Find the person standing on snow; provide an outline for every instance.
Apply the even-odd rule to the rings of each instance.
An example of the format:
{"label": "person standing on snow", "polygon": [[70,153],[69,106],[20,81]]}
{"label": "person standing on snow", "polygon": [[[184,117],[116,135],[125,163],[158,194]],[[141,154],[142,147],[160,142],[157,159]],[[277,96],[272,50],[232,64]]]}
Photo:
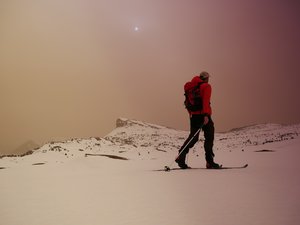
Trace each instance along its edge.
{"label": "person standing on snow", "polygon": [[213,144],[214,140],[214,123],[211,117],[212,111],[210,104],[210,101],[212,89],[210,84],[208,83],[210,75],[204,71],[192,79],[191,83],[195,83],[200,84],[198,91],[202,100],[202,105],[201,110],[192,111],[188,110],[190,117],[190,133],[188,137],[182,146],[179,151],[179,155],[175,161],[181,169],[186,169],[191,168],[185,163],[187,153],[189,152],[189,149],[193,147],[199,139],[200,128],[204,131],[204,139],[205,137],[204,145],[206,164],[206,168],[211,169],[216,169],[220,168],[220,165],[214,162]]}

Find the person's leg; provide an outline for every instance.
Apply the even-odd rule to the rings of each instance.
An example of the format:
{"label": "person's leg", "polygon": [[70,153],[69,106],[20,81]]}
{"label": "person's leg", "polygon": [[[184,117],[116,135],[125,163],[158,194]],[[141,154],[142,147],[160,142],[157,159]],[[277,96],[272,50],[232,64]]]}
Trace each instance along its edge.
{"label": "person's leg", "polygon": [[209,118],[209,122],[205,125],[203,126],[204,136],[205,139],[204,142],[205,158],[208,163],[212,163],[214,160],[213,161],[214,155],[213,150],[214,138],[214,134],[215,130],[213,121],[212,120],[210,116]]}
{"label": "person's leg", "polygon": [[188,137],[185,141],[181,148],[179,150],[180,155],[178,157],[176,160],[176,161],[180,167],[187,167],[186,163],[185,162],[186,156],[188,153],[190,148],[192,148],[199,139],[199,133],[198,131],[201,127],[203,122],[203,118],[199,115],[193,115],[190,119],[190,133]]}
{"label": "person's leg", "polygon": [[203,127],[205,142],[204,140],[205,158],[207,163],[206,166],[207,168],[211,168],[215,169],[220,168],[220,165],[214,162],[214,156],[215,156],[213,151],[214,139],[215,128],[214,127],[214,123],[211,118],[210,116],[209,118],[209,122],[204,126]]}

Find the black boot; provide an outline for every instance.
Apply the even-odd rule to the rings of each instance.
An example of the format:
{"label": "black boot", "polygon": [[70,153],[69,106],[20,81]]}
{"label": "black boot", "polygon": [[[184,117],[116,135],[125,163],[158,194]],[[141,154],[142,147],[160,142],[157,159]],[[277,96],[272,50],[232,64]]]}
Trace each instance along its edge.
{"label": "black boot", "polygon": [[214,156],[215,156],[213,152],[211,151],[206,151],[205,156],[207,164],[206,162],[206,168],[209,169],[219,169],[222,167],[219,164],[214,162]]}
{"label": "black boot", "polygon": [[175,161],[181,169],[187,169],[191,168],[185,163],[186,154],[182,153],[176,158],[176,159]]}
{"label": "black boot", "polygon": [[219,164],[212,161],[213,162],[207,162],[206,164],[206,168],[209,169],[219,169],[223,166],[220,166]]}

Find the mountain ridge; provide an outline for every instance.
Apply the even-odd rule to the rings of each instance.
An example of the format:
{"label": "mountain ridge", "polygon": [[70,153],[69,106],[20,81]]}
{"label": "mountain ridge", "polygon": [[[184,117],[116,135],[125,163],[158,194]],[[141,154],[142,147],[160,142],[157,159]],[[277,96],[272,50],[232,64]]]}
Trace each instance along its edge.
{"label": "mountain ridge", "polygon": [[[100,155],[122,157],[128,159],[152,159],[164,156],[167,152],[172,152],[176,153],[183,143],[189,133],[188,131],[182,131],[158,125],[131,119],[121,118],[116,119],[116,128],[102,138],[97,137],[83,138],[75,138],[58,142],[50,142],[33,151],[27,152],[29,154],[5,156],[0,157],[0,162],[7,161],[18,163],[18,158],[22,158],[21,162],[30,157],[29,163],[63,162],[72,159],[85,157],[91,155]],[[256,125],[233,129],[227,133],[215,133],[215,151],[222,150],[226,151],[239,150],[243,150],[250,146],[264,145],[272,143],[292,140],[300,136],[300,124],[291,125],[269,124],[259,124]],[[199,142],[204,142],[203,135],[201,131]],[[202,143],[197,143],[197,149],[203,148]]]}

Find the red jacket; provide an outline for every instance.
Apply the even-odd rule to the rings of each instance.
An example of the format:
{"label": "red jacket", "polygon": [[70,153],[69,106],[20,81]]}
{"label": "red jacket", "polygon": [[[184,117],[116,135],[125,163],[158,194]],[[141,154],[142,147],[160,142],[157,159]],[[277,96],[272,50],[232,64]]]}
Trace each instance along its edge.
{"label": "red jacket", "polygon": [[[190,112],[189,110],[190,115],[197,114],[201,114],[210,115],[212,114],[212,110],[210,105],[210,101],[212,89],[210,84],[206,82],[205,82],[200,85],[200,95],[202,99],[202,105],[203,103],[202,110],[200,111]],[[195,83],[203,82],[199,76],[200,75],[198,75],[194,77],[191,82],[197,82]]]}

